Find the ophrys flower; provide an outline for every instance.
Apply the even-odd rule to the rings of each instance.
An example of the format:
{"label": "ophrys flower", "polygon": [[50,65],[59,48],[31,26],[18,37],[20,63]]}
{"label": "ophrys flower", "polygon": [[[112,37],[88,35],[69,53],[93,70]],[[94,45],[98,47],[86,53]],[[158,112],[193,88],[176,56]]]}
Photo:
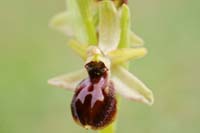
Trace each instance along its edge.
{"label": "ophrys flower", "polygon": [[[130,61],[144,56],[146,53],[146,49],[142,47],[143,41],[132,32],[129,30],[129,8],[124,4],[117,8],[114,3],[106,0],[98,3],[95,8],[88,8],[95,3],[90,1],[82,7],[81,4],[85,4],[81,0],[77,0],[77,4],[79,7],[80,13],[75,17],[70,15],[70,11],[65,15],[56,17],[53,21],[52,25],[68,34],[72,35],[76,40],[69,41],[69,45],[85,62],[81,70],[53,78],[48,81],[52,85],[74,91],[75,93],[72,100],[71,107],[73,117],[76,122],[86,128],[98,129],[106,127],[109,124],[114,121],[117,110],[117,105],[116,94],[119,94],[127,99],[144,103],[151,105],[153,102],[153,95],[146,85],[137,78],[125,68],[126,64]],[[83,22],[79,25],[72,23],[66,23],[74,19]],[[80,30],[82,34],[76,34],[76,30]],[[75,26],[79,26],[84,26],[79,29]],[[96,24],[93,20],[97,17]],[[94,11],[90,14],[89,10]]]}

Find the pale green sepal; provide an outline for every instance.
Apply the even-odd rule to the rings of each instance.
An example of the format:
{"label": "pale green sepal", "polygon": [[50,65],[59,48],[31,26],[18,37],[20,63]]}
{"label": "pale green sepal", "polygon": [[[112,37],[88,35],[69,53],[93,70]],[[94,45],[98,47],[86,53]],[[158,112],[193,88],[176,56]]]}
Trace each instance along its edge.
{"label": "pale green sepal", "polygon": [[121,11],[120,25],[121,29],[120,40],[118,47],[121,48],[129,47],[129,40],[130,42],[129,38],[130,22],[130,18],[129,9],[126,4],[123,4]]}
{"label": "pale green sepal", "polygon": [[111,1],[106,1],[108,0],[98,3],[100,4],[99,15],[99,48],[105,53],[109,52],[110,51],[115,50],[118,46],[119,41],[120,37],[120,28],[119,13],[118,13],[116,8],[113,2]]}
{"label": "pale green sepal", "polygon": [[113,75],[112,80],[113,81],[115,85],[116,91],[124,97],[131,100],[141,102],[150,105],[152,105],[154,101],[153,94],[151,90],[142,82],[136,77],[131,73],[124,68],[122,67],[117,67],[113,69],[112,74]]}
{"label": "pale green sepal", "polygon": [[81,81],[87,77],[87,71],[85,69],[81,69],[81,70],[67,74],[56,77],[49,80],[48,81],[49,84],[57,87],[66,89],[67,90],[75,91],[75,90],[77,86]]}
{"label": "pale green sepal", "polygon": [[85,30],[88,37],[88,43],[91,45],[96,45],[97,43],[97,36],[96,32],[95,23],[93,21],[93,15],[92,11],[90,7],[90,6],[92,3],[93,5],[92,0],[76,0],[77,2],[77,6],[78,4],[79,9],[82,19],[82,20],[84,24]]}
{"label": "pale green sepal", "polygon": [[112,51],[108,53],[108,57],[111,59],[112,63],[113,66],[118,65],[119,65],[128,61],[140,58],[146,55],[147,51],[146,48],[122,48],[120,49],[119,49]]}
{"label": "pale green sepal", "polygon": [[141,39],[143,38],[141,38],[133,32],[130,32],[129,37],[130,35],[130,40],[129,38],[130,42],[130,46],[133,47],[143,46],[144,45],[144,41]]}
{"label": "pale green sepal", "polygon": [[68,43],[69,47],[77,54],[84,60],[86,60],[87,56],[87,47],[88,49],[87,45],[84,45],[75,40],[70,40]]}

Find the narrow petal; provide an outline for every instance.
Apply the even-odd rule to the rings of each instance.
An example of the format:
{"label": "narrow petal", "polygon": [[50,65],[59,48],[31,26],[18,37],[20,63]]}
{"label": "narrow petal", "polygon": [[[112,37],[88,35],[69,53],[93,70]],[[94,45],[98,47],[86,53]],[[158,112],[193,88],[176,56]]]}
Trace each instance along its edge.
{"label": "narrow petal", "polygon": [[48,81],[49,84],[60,88],[65,88],[63,89],[74,91],[76,87],[81,81],[87,77],[87,73],[85,69],[84,69],[71,73],[67,74],[56,77],[49,80]]}
{"label": "narrow petal", "polygon": [[126,4],[123,4],[121,12],[120,24],[121,30],[120,39],[119,46],[117,47],[122,48],[129,47],[129,40],[130,42],[129,37],[130,29],[129,31],[130,27],[130,16],[129,9]]}
{"label": "narrow petal", "polygon": [[111,59],[113,67],[114,66],[118,64],[121,64],[128,61],[132,59],[132,60],[140,58],[144,56],[145,54],[146,56],[147,50],[144,48],[121,48],[123,49],[118,49],[110,52],[108,53],[108,57]]}
{"label": "narrow petal", "polygon": [[146,85],[143,83],[137,78],[132,74],[124,68],[122,67],[116,67],[113,71],[113,75],[112,79],[115,85],[116,91],[120,94],[126,98],[131,100],[140,102],[145,103],[149,105],[152,105],[154,100],[152,91],[148,89]]}
{"label": "narrow petal", "polygon": [[119,42],[120,36],[120,22],[119,15],[115,6],[113,2],[111,1],[103,1],[100,3],[99,18],[99,46],[101,50],[105,53],[106,53],[113,50],[117,48]]}

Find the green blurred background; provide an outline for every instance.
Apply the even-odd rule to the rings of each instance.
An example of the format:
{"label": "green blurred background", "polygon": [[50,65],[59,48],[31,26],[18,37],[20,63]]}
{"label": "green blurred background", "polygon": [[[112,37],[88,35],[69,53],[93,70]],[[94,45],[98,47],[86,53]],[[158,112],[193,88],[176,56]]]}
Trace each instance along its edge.
{"label": "green blurred background", "polygon": [[[0,0],[0,133],[92,133],[92,131],[87,131],[75,124],[71,117],[70,104],[73,93],[47,85],[47,79],[58,74],[75,70],[81,68],[83,63],[66,45],[67,38],[63,34],[48,28],[48,22],[52,16],[65,9],[65,0],[4,0]],[[200,70],[200,31],[199,27],[200,21],[200,1],[196,0],[130,0],[130,4],[133,22],[132,26],[135,32],[141,36],[145,41],[145,45],[149,51],[148,55],[143,59],[131,63],[131,71],[146,83],[153,90],[155,97],[155,104],[151,107],[122,99],[118,122],[118,129],[117,133],[200,133]]]}

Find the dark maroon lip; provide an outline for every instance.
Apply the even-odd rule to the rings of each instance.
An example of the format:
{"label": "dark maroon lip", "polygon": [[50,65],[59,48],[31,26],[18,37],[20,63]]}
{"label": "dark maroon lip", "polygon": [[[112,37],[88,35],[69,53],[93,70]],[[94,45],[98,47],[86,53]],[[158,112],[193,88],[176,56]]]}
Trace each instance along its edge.
{"label": "dark maroon lip", "polygon": [[86,80],[81,83],[88,82],[88,86],[82,87],[82,85],[79,85],[79,87],[76,92],[72,100],[71,105],[71,109],[73,118],[77,123],[85,128],[89,127],[95,130],[101,129],[107,126],[112,123],[115,119],[117,112],[117,102],[115,94],[114,86],[113,86],[112,82],[106,83],[108,84],[100,83],[92,84],[89,79],[84,79]]}
{"label": "dark maroon lip", "polygon": [[114,84],[108,79],[108,70],[103,62],[99,61],[100,62],[92,61],[85,65],[86,70],[87,69],[89,77],[83,80],[77,87],[71,103],[71,108],[73,119],[80,125],[86,128],[89,127],[95,130],[104,128],[105,127],[113,122],[115,118],[117,111],[117,100],[116,100]]}

